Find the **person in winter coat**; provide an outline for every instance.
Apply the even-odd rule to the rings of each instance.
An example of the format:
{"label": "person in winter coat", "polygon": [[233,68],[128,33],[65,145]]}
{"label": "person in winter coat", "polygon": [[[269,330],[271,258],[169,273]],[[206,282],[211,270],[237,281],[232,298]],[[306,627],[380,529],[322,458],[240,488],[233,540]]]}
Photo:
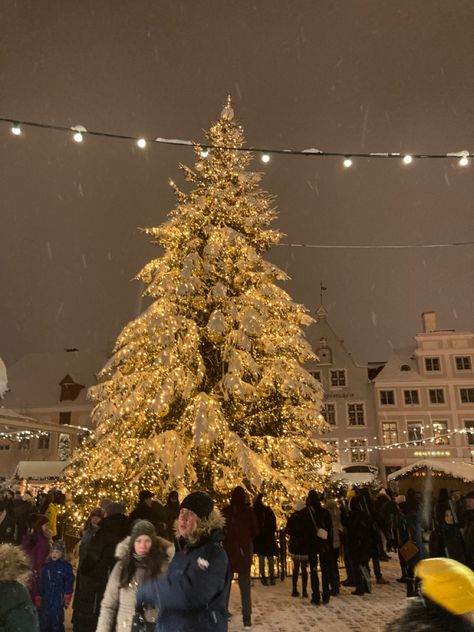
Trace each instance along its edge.
{"label": "person in winter coat", "polygon": [[14,519],[11,513],[7,511],[7,507],[4,501],[0,499],[0,543],[14,543],[15,539],[15,524]]}
{"label": "person in winter coat", "polygon": [[22,542],[22,548],[30,559],[33,573],[30,582],[30,592],[33,602],[39,594],[39,582],[42,570],[46,562],[49,553],[50,547],[51,536],[49,528],[49,522],[45,515],[38,514],[32,514],[30,521],[31,525],[30,533],[25,535]]}
{"label": "person in winter coat", "polygon": [[29,528],[31,515],[35,512],[32,495],[26,492],[23,496],[18,492],[16,492],[13,501],[13,516],[16,526],[15,541],[17,544],[21,544],[25,535],[27,534]]}
{"label": "person in winter coat", "polygon": [[156,630],[160,632],[227,632],[228,628],[227,604],[231,578],[227,555],[222,545],[224,520],[219,511],[215,509],[212,499],[206,493],[197,491],[190,494],[182,501],[177,525],[178,539],[178,548],[169,566],[166,576],[145,584],[137,590],[137,606],[150,605],[158,608],[159,612]]}
{"label": "person in winter coat", "polygon": [[[330,599],[330,574],[329,547],[332,540],[332,524],[329,512],[321,506],[318,493],[314,490],[310,490],[306,502],[306,507],[302,512],[303,534],[305,546],[308,553],[311,587],[312,592],[311,603],[315,605],[319,605],[322,597],[323,603],[328,603]],[[322,583],[322,594],[321,596],[318,574],[318,558],[321,569]]]}
{"label": "person in winter coat", "polygon": [[[151,522],[143,520],[137,520],[132,527],[131,535],[123,540],[117,545],[115,558],[119,558],[109,578],[102,602],[96,632],[120,632],[124,630],[130,632],[135,611],[136,595],[138,586],[165,573],[168,567],[169,561],[174,556],[174,544],[157,536],[155,529]],[[144,613],[144,618],[150,630],[155,629],[157,610],[151,610]]]}
{"label": "person in winter coat", "polygon": [[115,563],[115,550],[118,543],[130,534],[130,521],[124,514],[125,507],[123,503],[115,502],[110,502],[107,506],[105,519],[103,519],[97,532],[91,539],[86,548],[85,554],[78,568],[78,580],[73,605],[73,613],[72,620],[74,632],[88,632],[95,630],[99,615],[101,602],[109,576]]}
{"label": "person in winter coat", "polygon": [[[275,584],[274,556],[278,556],[278,547],[276,539],[276,532],[277,528],[275,515],[272,509],[263,503],[263,494],[259,493],[256,498],[253,506],[257,519],[259,532],[257,536],[254,540],[254,552],[258,557],[261,580],[262,585]],[[265,573],[265,561],[267,559],[269,575],[269,581]]]}
{"label": "person in winter coat", "polygon": [[27,557],[20,547],[9,544],[0,544],[0,632],[39,632],[38,614],[26,587],[31,574],[31,567]]}
{"label": "person in winter coat", "polygon": [[222,512],[225,520],[224,539],[223,545],[229,560],[231,574],[237,573],[241,599],[244,630],[251,625],[251,585],[250,574],[253,551],[253,541],[258,532],[257,518],[254,511],[247,502],[247,495],[243,487],[237,486],[232,490],[230,504],[225,507]]}
{"label": "person in winter coat", "polygon": [[147,520],[153,524],[157,533],[163,537],[166,533],[165,509],[159,501],[154,500],[155,495],[150,490],[141,490],[139,493],[139,502],[130,514],[129,518],[132,525],[137,520]]}
{"label": "person in winter coat", "polygon": [[463,530],[463,536],[466,554],[466,561],[471,570],[474,570],[474,491],[470,491],[465,497],[463,501],[463,508],[461,515],[460,525]]}
{"label": "person in winter coat", "polygon": [[367,592],[370,592],[370,579],[368,579],[368,563],[371,556],[372,546],[371,538],[368,535],[372,527],[372,520],[368,514],[362,509],[359,497],[354,496],[350,499],[349,506],[349,510],[343,517],[343,524],[346,529],[346,537],[345,542],[355,589],[351,594],[358,595],[362,595]]}
{"label": "person in winter coat", "polygon": [[330,584],[331,590],[331,595],[337,595],[340,591],[340,578],[338,564],[339,554],[341,543],[341,535],[342,529],[340,507],[335,499],[328,499],[325,505],[327,510],[330,514],[332,526],[332,539],[329,543]]}
{"label": "person in winter coat", "polygon": [[474,574],[470,569],[454,560],[439,558],[421,560],[415,568],[415,573],[421,580],[421,588],[422,598],[410,599],[408,607],[404,613],[386,627],[386,632],[474,632]]}
{"label": "person in winter coat", "polygon": [[50,558],[44,566],[41,575],[39,596],[37,596],[35,601],[40,613],[40,632],[64,632],[64,611],[69,605],[71,601],[74,587],[74,576],[71,564],[64,559],[65,549],[62,540],[55,540],[52,545]]}
{"label": "person in winter coat", "polygon": [[178,517],[179,513],[179,496],[177,491],[171,491],[168,496],[164,509],[165,513],[166,533],[166,538],[170,541],[174,541],[175,535],[175,523]]}
{"label": "person in winter coat", "polygon": [[430,557],[446,557],[454,559],[463,564],[466,564],[466,557],[463,537],[458,523],[455,522],[451,509],[446,508],[444,517],[435,530],[432,532],[430,540]]}
{"label": "person in winter coat", "polygon": [[302,596],[306,598],[308,595],[307,591],[308,575],[307,564],[308,566],[308,553],[305,544],[302,522],[302,512],[305,507],[304,501],[298,500],[294,506],[294,511],[288,518],[285,530],[289,537],[289,552],[292,559],[293,566],[292,575],[292,596],[297,598],[300,594],[297,588],[299,573],[301,568],[302,584]]}
{"label": "person in winter coat", "polygon": [[99,531],[100,524],[105,516],[105,511],[98,507],[92,510],[83,528],[79,545],[79,566],[84,558],[88,546],[93,536]]}
{"label": "person in winter coat", "polygon": [[411,488],[407,490],[405,509],[405,513],[400,514],[398,522],[398,531],[399,547],[411,540],[416,546],[418,550],[416,554],[408,560],[405,560],[407,591],[407,597],[412,597],[416,595],[417,591],[417,582],[414,575],[414,568],[417,563],[426,556],[423,540],[423,530],[420,505],[415,490]]}

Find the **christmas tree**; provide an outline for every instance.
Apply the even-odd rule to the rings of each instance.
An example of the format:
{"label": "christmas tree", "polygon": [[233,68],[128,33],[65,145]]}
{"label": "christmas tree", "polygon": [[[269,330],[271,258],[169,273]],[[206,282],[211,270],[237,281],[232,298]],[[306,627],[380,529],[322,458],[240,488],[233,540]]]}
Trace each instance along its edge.
{"label": "christmas tree", "polygon": [[132,504],[141,488],[153,489],[161,498],[173,488],[182,493],[194,489],[207,490],[218,501],[239,483],[252,494],[263,488],[273,506],[304,496],[309,488],[321,488],[323,467],[331,462],[324,444],[315,437],[326,429],[320,411],[322,395],[320,384],[301,365],[314,355],[300,328],[312,322],[304,307],[293,302],[277,284],[288,276],[261,255],[280,239],[280,232],[268,228],[275,216],[270,196],[259,188],[260,174],[246,170],[252,155],[242,150],[244,139],[229,102],[207,136],[211,151],[196,147],[198,158],[194,169],[181,167],[193,190],[185,194],[172,182],[178,204],[162,226],[145,230],[162,249],[162,255],[147,264],[138,276],[146,285],[145,295],[153,299],[149,307],[123,329],[116,342],[113,354],[101,373],[101,381],[89,393],[96,402],[92,415],[97,431],[75,452],[67,474],[67,485],[73,497],[77,521],[104,496]]}

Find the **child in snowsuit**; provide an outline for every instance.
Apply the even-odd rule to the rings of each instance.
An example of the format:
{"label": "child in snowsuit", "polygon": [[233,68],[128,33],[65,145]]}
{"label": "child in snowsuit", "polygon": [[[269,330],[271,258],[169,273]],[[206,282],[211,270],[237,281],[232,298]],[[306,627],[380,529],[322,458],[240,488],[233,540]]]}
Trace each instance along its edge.
{"label": "child in snowsuit", "polygon": [[36,604],[39,609],[40,617],[40,632],[64,632],[64,609],[67,608],[71,600],[74,586],[74,576],[71,564],[64,559],[64,546],[61,540],[53,541],[50,558],[44,566],[41,574],[40,589],[40,597],[36,599]]}

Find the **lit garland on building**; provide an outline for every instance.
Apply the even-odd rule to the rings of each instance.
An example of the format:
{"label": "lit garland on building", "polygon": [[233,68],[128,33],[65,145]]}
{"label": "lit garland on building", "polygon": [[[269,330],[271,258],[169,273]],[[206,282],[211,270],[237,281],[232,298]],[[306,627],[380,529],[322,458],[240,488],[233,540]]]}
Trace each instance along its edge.
{"label": "lit garland on building", "polygon": [[145,230],[164,250],[163,255],[147,264],[137,277],[147,285],[145,294],[154,301],[138,318],[128,324],[118,337],[112,356],[101,373],[101,382],[90,390],[96,403],[92,416],[97,431],[75,452],[65,482],[73,499],[75,524],[79,524],[103,496],[133,504],[139,489],[150,488],[162,498],[173,488],[183,494],[192,489],[207,489],[218,502],[224,500],[235,485],[243,485],[251,495],[261,489],[277,512],[283,503],[304,497],[310,488],[322,489],[331,461],[326,445],[315,437],[328,429],[321,413],[322,387],[301,365],[314,356],[300,328],[312,322],[304,307],[295,303],[276,283],[287,279],[285,274],[261,255],[280,240],[279,232],[268,228],[275,216],[270,197],[257,186],[261,175],[246,170],[252,155],[241,151],[244,141],[242,129],[234,120],[230,103],[207,135],[214,151],[207,153],[196,147],[198,158],[194,170],[182,166],[186,180],[195,187],[187,194],[171,183],[179,203],[162,226]]}

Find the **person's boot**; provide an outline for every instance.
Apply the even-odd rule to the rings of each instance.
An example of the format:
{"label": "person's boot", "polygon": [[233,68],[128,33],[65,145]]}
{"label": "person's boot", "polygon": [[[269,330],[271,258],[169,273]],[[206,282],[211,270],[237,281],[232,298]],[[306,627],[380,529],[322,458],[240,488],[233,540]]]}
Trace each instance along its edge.
{"label": "person's boot", "polygon": [[268,581],[266,577],[264,575],[261,579],[261,581],[262,585],[267,586],[268,586]]}
{"label": "person's boot", "polygon": [[380,585],[380,584],[384,585],[389,584],[389,581],[387,580],[382,576],[378,577],[377,576],[376,583]]}
{"label": "person's boot", "polygon": [[269,580],[270,585],[275,585],[275,580],[274,576],[270,576],[270,582]]}
{"label": "person's boot", "polygon": [[416,590],[416,580],[413,578],[407,578],[407,598],[415,597],[417,593]]}

